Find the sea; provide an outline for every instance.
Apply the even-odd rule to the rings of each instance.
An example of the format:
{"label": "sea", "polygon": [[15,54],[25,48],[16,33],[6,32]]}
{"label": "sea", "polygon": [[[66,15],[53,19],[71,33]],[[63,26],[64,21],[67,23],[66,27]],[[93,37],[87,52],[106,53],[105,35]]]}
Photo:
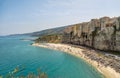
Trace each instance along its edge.
{"label": "sea", "polygon": [[3,36],[5,37],[0,37],[0,76],[4,77],[9,73],[11,73],[15,71],[16,67],[17,67],[18,72],[17,70],[15,73],[15,76],[19,76],[21,75],[26,76],[28,73],[37,74],[37,71],[39,68],[40,72],[44,72],[48,77],[49,78],[103,78],[103,76],[93,67],[87,63],[83,60],[79,58],[72,55],[68,54],[64,52],[54,50],[43,48],[32,46],[33,41],[29,40],[21,40],[24,38],[32,38],[28,36]]}

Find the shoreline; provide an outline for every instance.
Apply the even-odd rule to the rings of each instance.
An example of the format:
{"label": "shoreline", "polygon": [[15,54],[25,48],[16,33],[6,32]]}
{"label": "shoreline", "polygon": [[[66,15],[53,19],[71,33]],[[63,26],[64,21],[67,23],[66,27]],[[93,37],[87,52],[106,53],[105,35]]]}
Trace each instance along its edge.
{"label": "shoreline", "polygon": [[[68,53],[69,54],[71,54],[80,58],[87,62],[89,64],[96,68],[105,78],[120,78],[120,73],[116,72],[115,69],[111,68],[108,64],[108,66],[106,66],[100,62],[102,60],[100,59],[105,59],[101,57],[104,57],[104,55],[98,53],[97,54],[95,50],[89,50],[84,48],[84,49],[81,47],[77,47],[66,44],[62,44],[58,43],[60,44],[50,43],[40,43],[42,44],[37,43],[33,43],[32,46],[34,46],[46,48],[57,50]],[[108,58],[107,60],[109,60]]]}

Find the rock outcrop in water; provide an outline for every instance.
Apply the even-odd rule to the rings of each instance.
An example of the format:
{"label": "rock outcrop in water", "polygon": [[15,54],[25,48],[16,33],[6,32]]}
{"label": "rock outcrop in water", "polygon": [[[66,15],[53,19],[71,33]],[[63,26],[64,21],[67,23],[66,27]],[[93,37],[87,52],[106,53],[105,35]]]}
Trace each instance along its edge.
{"label": "rock outcrop in water", "polygon": [[64,29],[64,33],[62,38],[62,42],[64,43],[68,43],[72,44],[81,45],[87,46],[97,49],[107,51],[119,51],[120,53],[120,17],[108,18],[110,17],[103,17],[99,19],[93,19],[89,22],[85,22],[77,24],[72,25],[67,27]]}

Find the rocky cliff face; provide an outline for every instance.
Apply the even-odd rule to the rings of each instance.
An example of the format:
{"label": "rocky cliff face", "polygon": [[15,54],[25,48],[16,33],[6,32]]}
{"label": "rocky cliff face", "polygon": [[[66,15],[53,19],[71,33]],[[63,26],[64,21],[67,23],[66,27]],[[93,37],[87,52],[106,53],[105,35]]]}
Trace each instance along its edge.
{"label": "rocky cliff face", "polygon": [[103,17],[99,19],[93,19],[89,22],[85,22],[69,26],[64,29],[64,33],[62,38],[62,42],[67,43],[79,45],[83,45],[91,47],[97,49],[108,51],[119,51],[120,53],[120,17],[108,18],[110,17]]}

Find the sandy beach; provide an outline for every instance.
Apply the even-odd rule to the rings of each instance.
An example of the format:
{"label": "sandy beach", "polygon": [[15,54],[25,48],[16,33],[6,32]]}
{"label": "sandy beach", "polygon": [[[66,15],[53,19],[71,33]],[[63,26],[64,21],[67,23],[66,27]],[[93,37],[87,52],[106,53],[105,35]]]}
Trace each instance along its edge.
{"label": "sandy beach", "polygon": [[[32,44],[33,46],[37,46],[37,47],[49,48],[49,49],[54,49],[55,50],[63,51],[62,51],[74,55],[83,59],[84,60],[88,63],[97,69],[101,74],[103,74],[103,75],[105,78],[120,78],[120,73],[118,72],[113,68],[110,66],[110,64],[106,65],[106,63],[104,63],[104,62],[106,62],[106,60],[111,60],[111,59],[107,58],[107,56],[104,56],[104,55],[100,54],[99,53],[96,53],[96,51],[95,50],[88,50],[88,49],[86,49],[85,48],[83,49],[83,47],[75,47],[71,45],[68,45],[68,44],[60,44],[60,43],[59,44],[54,44],[54,43],[41,43],[40,45],[39,43],[34,43]],[[101,61],[101,60],[105,60],[105,61],[103,62],[103,61]],[[105,57],[104,59],[103,57]],[[100,59],[100,60],[99,59]],[[113,60],[112,60],[113,61]],[[103,62],[103,63],[102,62]]]}

